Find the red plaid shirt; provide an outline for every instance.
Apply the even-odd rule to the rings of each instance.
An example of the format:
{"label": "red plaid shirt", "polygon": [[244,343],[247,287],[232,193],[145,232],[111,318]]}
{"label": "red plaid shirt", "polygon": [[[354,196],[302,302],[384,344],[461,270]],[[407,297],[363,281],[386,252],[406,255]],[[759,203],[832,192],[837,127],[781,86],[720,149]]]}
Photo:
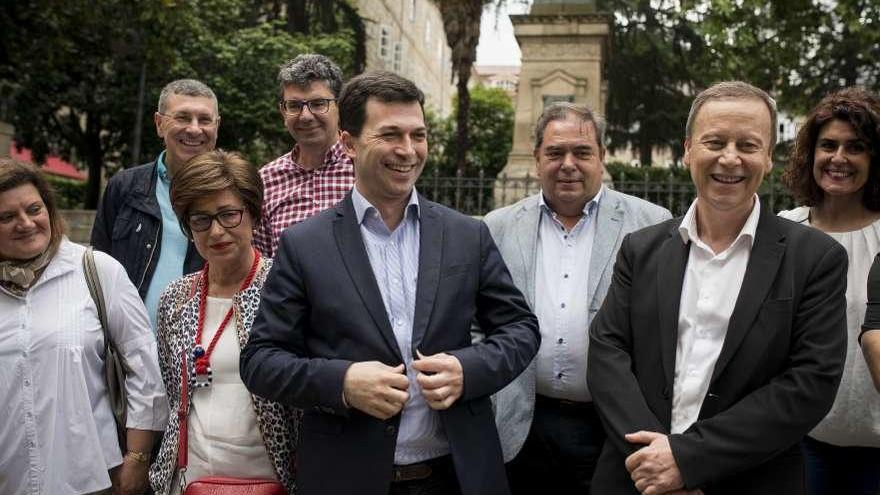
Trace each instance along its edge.
{"label": "red plaid shirt", "polygon": [[313,170],[307,170],[296,163],[299,149],[298,145],[290,152],[265,165],[259,172],[264,184],[264,198],[262,216],[254,234],[254,245],[265,257],[273,257],[277,248],[280,236],[284,229],[338,203],[352,187],[354,182],[354,173],[352,160],[345,154],[341,141],[337,141],[328,151],[321,167]]}

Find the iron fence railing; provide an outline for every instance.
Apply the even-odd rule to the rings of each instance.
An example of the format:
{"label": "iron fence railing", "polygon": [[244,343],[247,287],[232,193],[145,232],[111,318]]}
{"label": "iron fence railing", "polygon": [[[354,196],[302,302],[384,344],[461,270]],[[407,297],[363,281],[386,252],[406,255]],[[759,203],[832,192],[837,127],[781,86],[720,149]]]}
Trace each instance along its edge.
{"label": "iron fence railing", "polygon": [[[419,192],[432,200],[450,207],[469,215],[481,216],[499,207],[511,204],[525,196],[536,193],[540,190],[540,183],[535,176],[509,177],[503,174],[498,177],[486,177],[481,173],[476,177],[454,176],[440,176],[435,170],[434,173],[423,174],[417,185]],[[694,199],[696,192],[692,182],[681,178],[674,171],[670,171],[663,179],[652,178],[646,173],[642,179],[619,180],[610,185],[615,190],[641,198],[669,209],[675,216],[683,215]],[[775,174],[768,174],[758,192],[763,205],[770,208],[774,213],[795,207],[795,203],[793,198]]]}

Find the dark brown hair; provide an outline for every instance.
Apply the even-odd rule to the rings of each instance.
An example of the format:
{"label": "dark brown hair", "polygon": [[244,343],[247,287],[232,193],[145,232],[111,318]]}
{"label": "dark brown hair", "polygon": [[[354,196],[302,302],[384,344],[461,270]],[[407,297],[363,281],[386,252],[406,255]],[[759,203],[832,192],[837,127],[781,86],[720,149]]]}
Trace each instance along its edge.
{"label": "dark brown hair", "polygon": [[355,137],[359,137],[366,119],[366,104],[371,97],[385,103],[407,103],[418,102],[424,114],[424,94],[413,82],[394,73],[385,71],[376,71],[362,74],[353,78],[344,86],[339,99],[340,128]]}
{"label": "dark brown hair", "polygon": [[216,149],[198,155],[190,159],[173,177],[171,187],[171,196],[172,206],[184,233],[191,238],[192,233],[189,227],[188,217],[193,203],[199,199],[229,189],[241,199],[255,223],[260,221],[263,198],[263,184],[256,168],[239,153]]}
{"label": "dark brown hair", "polygon": [[860,87],[849,87],[827,95],[810,113],[799,131],[782,179],[799,203],[808,206],[816,206],[824,200],[824,192],[816,183],[813,173],[815,149],[821,129],[832,120],[840,120],[851,125],[859,138],[867,145],[871,158],[868,180],[863,190],[862,201],[866,208],[873,211],[880,211],[880,98],[874,93]]}
{"label": "dark brown hair", "polygon": [[33,164],[9,158],[0,158],[0,194],[23,185],[32,184],[37,190],[46,208],[49,217],[51,232],[49,249],[53,252],[57,249],[66,230],[66,225],[57,206],[54,190],[37,166]]}

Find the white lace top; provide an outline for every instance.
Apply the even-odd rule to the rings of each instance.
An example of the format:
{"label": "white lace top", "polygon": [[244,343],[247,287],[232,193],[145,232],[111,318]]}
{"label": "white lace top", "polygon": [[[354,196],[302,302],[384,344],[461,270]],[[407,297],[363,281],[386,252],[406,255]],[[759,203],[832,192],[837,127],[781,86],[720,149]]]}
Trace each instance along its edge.
{"label": "white lace top", "polygon": [[[814,439],[838,446],[880,447],[880,396],[874,388],[869,371],[858,343],[860,328],[865,316],[867,297],[867,276],[874,258],[880,250],[880,219],[861,229],[848,232],[831,232],[827,233],[846,248],[849,258],[846,298],[847,302],[847,325],[848,331],[847,356],[842,379],[835,401],[829,413],[810,434]],[[800,207],[792,210],[780,212],[779,216],[810,226],[809,207]]]}

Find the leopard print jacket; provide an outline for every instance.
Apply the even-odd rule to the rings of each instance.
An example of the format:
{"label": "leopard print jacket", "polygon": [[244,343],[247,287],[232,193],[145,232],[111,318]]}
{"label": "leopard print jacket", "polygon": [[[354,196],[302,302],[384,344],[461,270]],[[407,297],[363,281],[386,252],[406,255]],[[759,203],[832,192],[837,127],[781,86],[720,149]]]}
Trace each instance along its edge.
{"label": "leopard print jacket", "polygon": [[[180,431],[177,416],[181,398],[181,355],[183,351],[190,355],[195,344],[201,288],[192,291],[200,273],[195,273],[183,277],[171,283],[163,293],[159,303],[157,336],[161,371],[166,390],[171,413],[159,454],[150,469],[149,477],[151,485],[156,494],[163,495],[170,493],[176,467]],[[252,395],[253,403],[262,437],[278,478],[291,495],[296,493],[294,474],[294,455],[301,413],[296,409]],[[262,259],[251,285],[245,290],[234,295],[233,306],[237,324],[236,329],[241,348],[247,343],[250,328],[258,310],[261,290],[272,263],[271,259]],[[193,388],[189,388],[189,399],[191,403]]]}

